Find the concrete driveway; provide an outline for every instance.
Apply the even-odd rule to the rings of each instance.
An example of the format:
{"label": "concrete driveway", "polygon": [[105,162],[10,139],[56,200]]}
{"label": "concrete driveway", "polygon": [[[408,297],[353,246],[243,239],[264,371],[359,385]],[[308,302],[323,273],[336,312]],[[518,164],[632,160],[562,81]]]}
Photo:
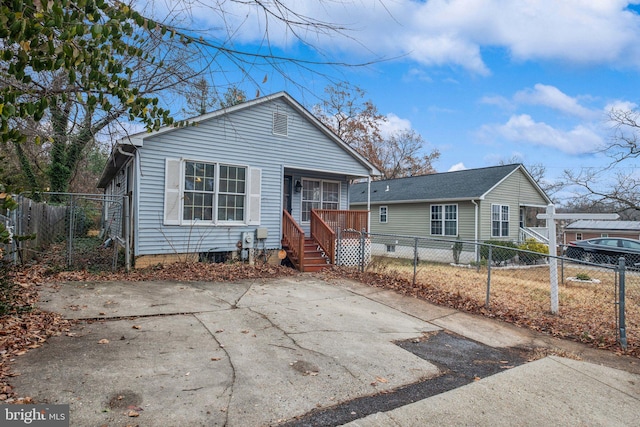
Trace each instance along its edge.
{"label": "concrete driveway", "polygon": [[[333,285],[313,276],[303,275],[297,277],[228,283],[184,282],[67,283],[41,290],[42,308],[81,320],[69,335],[52,338],[43,346],[17,359],[13,368],[21,374],[12,381],[19,394],[32,396],[38,402],[71,404],[71,426],[210,426],[335,425],[351,422],[355,425],[413,425],[421,419],[413,408],[404,422],[400,411],[416,407],[406,405],[438,393],[434,385],[451,383],[442,392],[463,384],[500,378],[501,374],[485,379],[480,364],[492,364],[516,378],[504,377],[510,388],[517,387],[517,369],[509,369],[524,362],[522,349],[534,347],[543,342],[526,331],[349,281]],[[626,382],[638,381],[622,390],[608,384],[605,402],[616,415],[613,425],[635,420],[640,394],[640,376],[615,370]],[[445,358],[456,359],[463,353],[472,355],[467,364],[473,369],[455,375]],[[432,406],[422,425],[438,419]],[[438,350],[450,350],[443,360],[435,356]],[[468,398],[456,396],[452,407]],[[554,413],[542,408],[541,412],[553,417]],[[610,377],[612,373],[603,368],[602,375]]]}

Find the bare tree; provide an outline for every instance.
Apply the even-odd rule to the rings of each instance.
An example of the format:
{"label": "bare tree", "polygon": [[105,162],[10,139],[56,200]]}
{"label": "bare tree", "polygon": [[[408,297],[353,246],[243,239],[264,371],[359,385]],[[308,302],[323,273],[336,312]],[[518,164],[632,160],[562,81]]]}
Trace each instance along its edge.
{"label": "bare tree", "polygon": [[[137,121],[150,131],[175,122],[170,110],[177,92],[189,84],[201,82],[207,73],[238,78],[255,84],[259,94],[260,80],[254,80],[255,73],[276,72],[288,77],[290,65],[318,74],[317,67],[350,65],[331,61],[311,44],[309,35],[333,34],[349,37],[344,27],[312,18],[294,10],[282,1],[236,0],[228,2],[204,2],[187,0],[174,3],[177,8],[161,20],[150,18],[151,9],[137,11],[133,0],[84,0],[80,2],[64,0],[25,0],[3,7],[3,18],[0,22],[0,85],[0,137],[3,153],[12,155],[19,164],[27,186],[33,190],[67,191],[78,170],[78,165],[99,134],[116,129],[120,123]],[[181,3],[182,11],[205,6],[226,25],[221,37],[213,37],[203,32],[199,33],[187,25],[181,28],[175,19]],[[237,49],[235,41],[242,24],[233,25],[237,6],[244,7],[248,13],[260,14],[264,40],[257,49],[247,50]],[[274,25],[282,27],[298,41],[317,53],[318,61],[274,55],[269,36]],[[238,103],[240,92],[223,101],[226,106]],[[150,8],[155,4],[149,1],[146,6]]]}
{"label": "bare tree", "polygon": [[233,86],[228,88],[223,97],[220,101],[220,108],[227,108],[241,103],[247,101],[247,96],[245,92],[237,87]]}
{"label": "bare tree", "polygon": [[215,109],[218,104],[218,99],[215,90],[205,77],[201,77],[191,84],[187,86],[184,96],[185,96],[186,105],[183,111],[187,117],[202,115]]}
{"label": "bare tree", "polygon": [[609,142],[599,151],[610,158],[610,163],[601,168],[583,168],[578,171],[565,170],[565,178],[568,184],[577,188],[576,201],[594,206],[608,206],[612,211],[629,216],[631,211],[640,212],[640,171],[636,161],[640,155],[640,111],[632,110],[613,109],[609,113],[609,119],[612,125],[612,136]]}
{"label": "bare tree", "polygon": [[381,114],[371,100],[364,100],[366,92],[358,87],[352,87],[345,83],[341,83],[334,86],[329,86],[324,90],[328,97],[313,108],[314,113],[324,124],[335,132],[339,137],[372,163],[382,172],[381,179],[387,179],[432,173],[436,172],[432,164],[441,154],[435,149],[428,154],[421,154],[424,148],[424,139],[412,129],[405,129],[394,132],[384,137],[381,128],[388,118]]}
{"label": "bare tree", "polygon": [[382,166],[383,178],[388,179],[429,174],[437,172],[433,166],[433,162],[439,158],[440,152],[436,149],[425,155],[421,154],[424,145],[424,141],[422,137],[412,129],[405,129],[393,133],[382,141],[376,152],[379,157],[375,160]]}

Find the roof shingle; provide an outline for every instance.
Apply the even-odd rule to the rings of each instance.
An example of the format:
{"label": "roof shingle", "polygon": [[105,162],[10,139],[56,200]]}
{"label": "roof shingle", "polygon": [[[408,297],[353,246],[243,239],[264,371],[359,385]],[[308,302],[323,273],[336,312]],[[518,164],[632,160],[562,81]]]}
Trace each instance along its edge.
{"label": "roof shingle", "polygon": [[[498,166],[441,173],[387,180],[375,181],[371,182],[371,202],[375,203],[440,200],[467,200],[478,199],[506,177],[522,166],[521,164],[510,164]],[[367,202],[367,183],[352,184],[350,191],[350,204],[362,204]]]}

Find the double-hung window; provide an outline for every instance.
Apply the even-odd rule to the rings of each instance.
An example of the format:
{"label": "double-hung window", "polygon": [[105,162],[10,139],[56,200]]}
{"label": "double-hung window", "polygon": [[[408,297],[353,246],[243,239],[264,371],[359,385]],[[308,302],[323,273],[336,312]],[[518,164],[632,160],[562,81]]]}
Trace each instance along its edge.
{"label": "double-hung window", "polygon": [[339,209],[340,185],[338,182],[334,182],[317,180],[305,180],[302,181],[302,222],[310,221],[312,209],[328,209],[335,210]]}
{"label": "double-hung window", "polygon": [[201,225],[227,223],[242,224],[259,223],[260,213],[260,183],[261,173],[260,169],[241,166],[210,162],[175,159],[167,159],[166,163],[165,188],[165,201],[164,224],[169,225],[181,225],[196,224]]}
{"label": "double-hung window", "polygon": [[187,161],[185,164],[184,177],[183,220],[188,221],[212,221],[215,196],[215,165],[208,163]]}
{"label": "double-hung window", "polygon": [[380,206],[379,209],[379,222],[382,223],[387,223],[388,219],[388,207],[386,206]]}
{"label": "double-hung window", "polygon": [[226,165],[219,165],[220,174],[219,181],[218,206],[218,221],[244,221],[245,217],[246,183],[246,168]]}
{"label": "double-hung window", "polygon": [[494,204],[491,205],[492,229],[492,237],[509,237],[509,205],[500,205]]}
{"label": "double-hung window", "polygon": [[457,206],[456,204],[449,205],[431,205],[431,235],[457,236],[458,232],[457,229],[458,223]]}

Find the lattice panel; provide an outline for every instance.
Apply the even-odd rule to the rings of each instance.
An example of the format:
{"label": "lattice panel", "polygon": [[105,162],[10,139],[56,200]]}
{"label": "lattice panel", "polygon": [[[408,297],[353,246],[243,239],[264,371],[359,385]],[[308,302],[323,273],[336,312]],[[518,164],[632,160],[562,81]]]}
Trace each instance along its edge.
{"label": "lattice panel", "polygon": [[354,239],[342,239],[341,242],[336,241],[337,254],[336,255],[337,265],[348,266],[359,266],[362,258],[362,252],[364,252],[364,260],[365,265],[369,263],[371,259],[371,239],[365,239],[364,244],[364,251],[362,249],[360,239]]}

